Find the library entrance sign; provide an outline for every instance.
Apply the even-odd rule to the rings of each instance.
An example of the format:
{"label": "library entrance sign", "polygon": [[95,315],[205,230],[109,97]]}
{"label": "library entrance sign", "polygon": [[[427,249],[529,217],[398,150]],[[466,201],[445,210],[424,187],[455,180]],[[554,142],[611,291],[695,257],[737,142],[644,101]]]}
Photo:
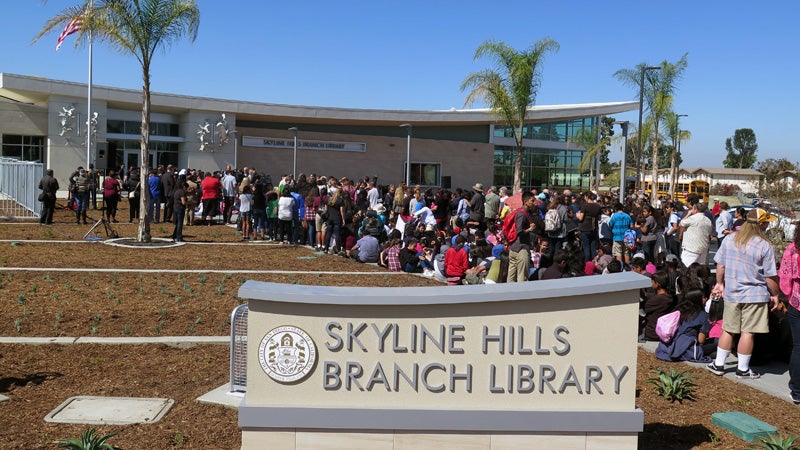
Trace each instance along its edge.
{"label": "library entrance sign", "polygon": [[643,427],[643,413],[635,407],[638,289],[648,284],[645,278],[631,272],[599,277],[511,284],[401,288],[358,288],[303,286],[247,281],[240,289],[238,296],[249,299],[248,341],[261,344],[248,350],[248,390],[239,415],[244,448],[256,448],[268,442],[281,448],[298,448],[317,439],[351,448],[368,441],[373,449],[391,441],[393,447],[433,448],[440,445],[482,447],[481,442],[527,443],[545,447],[566,442],[612,448],[636,448],[637,434]]}

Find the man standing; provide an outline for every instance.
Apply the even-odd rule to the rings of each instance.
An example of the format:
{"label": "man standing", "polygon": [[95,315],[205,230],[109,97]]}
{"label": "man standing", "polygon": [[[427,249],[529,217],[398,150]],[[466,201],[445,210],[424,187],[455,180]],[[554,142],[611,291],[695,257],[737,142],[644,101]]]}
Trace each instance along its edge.
{"label": "man standing", "polygon": [[174,203],[174,191],[176,186],[174,170],[172,165],[168,164],[166,172],[162,174],[160,179],[162,187],[162,193],[164,201],[164,222],[171,222],[173,213]]}
{"label": "man standing", "polygon": [[583,194],[584,201],[576,215],[579,222],[578,227],[579,232],[584,255],[584,263],[592,260],[598,248],[598,233],[597,228],[601,214],[601,207],[596,202],[596,194],[590,191]]}
{"label": "man standing", "polygon": [[[187,198],[185,193],[186,181],[185,175],[183,175],[174,187],[173,192],[174,216],[174,224],[175,226],[171,237],[176,242],[183,242],[183,237],[182,233],[185,217]],[[167,174],[172,173],[169,170]]]}
{"label": "man standing", "polygon": [[775,216],[760,208],[755,208],[748,212],[746,221],[739,230],[732,234],[731,239],[725,239],[716,254],[716,284],[711,292],[713,296],[722,297],[724,301],[723,330],[718,342],[718,347],[715,361],[706,366],[713,373],[720,376],[724,374],[724,363],[731,352],[734,335],[740,334],[737,350],[737,362],[736,378],[757,379],[760,375],[750,369],[749,365],[754,345],[754,333],[769,333],[768,313],[770,309],[775,310],[780,306],[779,297],[779,284],[776,267],[774,248],[764,234],[769,222],[776,220]]}
{"label": "man standing", "polygon": [[225,173],[221,180],[224,202],[225,203],[224,210],[224,223],[226,224],[230,223],[233,207],[237,193],[236,184],[236,178],[233,174],[233,170],[229,169]]}
{"label": "man standing", "polygon": [[705,203],[697,201],[681,220],[679,224],[682,247],[682,251],[680,257],[683,264],[687,267],[695,262],[704,265],[707,263],[707,254],[713,229],[712,221],[705,214],[707,207]]}
{"label": "man standing", "polygon": [[524,211],[518,213],[514,212],[509,214],[514,214],[515,228],[517,231],[517,236],[515,240],[509,243],[509,261],[507,278],[507,282],[522,282],[528,280],[531,262],[531,232],[535,229],[529,215],[533,213],[535,206],[535,199],[532,193],[525,191],[522,194],[522,199]]}
{"label": "man standing", "polygon": [[54,172],[52,169],[48,169],[45,176],[40,181],[38,188],[42,190],[42,202],[43,206],[40,218],[40,224],[51,225],[53,221],[53,216],[55,208],[56,196],[59,186],[57,179],[53,176]]}
{"label": "man standing", "polygon": [[632,221],[631,217],[623,211],[624,207],[623,204],[618,202],[615,206],[615,211],[609,219],[609,226],[611,229],[613,242],[612,251],[613,256],[620,261],[626,264],[630,263],[630,253],[624,241],[625,234],[630,228]]}
{"label": "man standing", "polygon": [[500,207],[501,200],[498,194],[498,188],[495,186],[491,186],[487,195],[486,195],[484,204],[485,206],[484,215],[486,224],[492,223],[497,219],[499,215]]}
{"label": "man standing", "polygon": [[160,179],[152,169],[149,171],[148,183],[148,187],[150,191],[150,201],[148,207],[148,215],[154,223],[160,223],[161,197],[163,192]]}
{"label": "man standing", "polygon": [[222,186],[220,180],[212,174],[207,174],[201,182],[201,193],[202,211],[201,220],[205,223],[207,215],[209,218],[207,224],[210,226],[214,216],[218,214],[219,204],[219,197],[221,193]]}

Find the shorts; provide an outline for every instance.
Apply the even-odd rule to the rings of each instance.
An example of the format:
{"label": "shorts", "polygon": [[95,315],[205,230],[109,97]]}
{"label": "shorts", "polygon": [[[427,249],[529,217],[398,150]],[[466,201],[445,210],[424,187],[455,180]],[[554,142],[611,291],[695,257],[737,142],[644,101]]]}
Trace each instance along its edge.
{"label": "shorts", "polygon": [[723,314],[723,330],[731,334],[750,333],[769,333],[769,322],[768,318],[769,308],[769,302],[763,303],[737,303],[725,302]]}
{"label": "shorts", "polygon": [[615,257],[625,257],[629,256],[629,248],[625,245],[623,241],[613,241],[612,254]]}

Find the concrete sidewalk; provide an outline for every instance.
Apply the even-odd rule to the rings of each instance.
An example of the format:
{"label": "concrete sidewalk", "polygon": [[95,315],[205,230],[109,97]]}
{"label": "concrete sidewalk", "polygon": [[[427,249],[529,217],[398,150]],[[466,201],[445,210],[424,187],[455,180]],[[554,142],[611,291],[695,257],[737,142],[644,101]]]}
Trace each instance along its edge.
{"label": "concrete sidewalk", "polygon": [[[732,354],[726,361],[726,371],[723,376],[728,379],[745,384],[753,388],[761,391],[788,402],[792,402],[788,386],[789,378],[789,369],[788,364],[774,361],[766,365],[758,366],[752,366],[754,371],[763,375],[757,380],[741,379],[736,378],[735,373],[737,358]],[[659,342],[646,342],[637,345],[653,354]],[[706,370],[706,364],[685,362],[687,364]],[[665,364],[671,364],[666,361]]]}

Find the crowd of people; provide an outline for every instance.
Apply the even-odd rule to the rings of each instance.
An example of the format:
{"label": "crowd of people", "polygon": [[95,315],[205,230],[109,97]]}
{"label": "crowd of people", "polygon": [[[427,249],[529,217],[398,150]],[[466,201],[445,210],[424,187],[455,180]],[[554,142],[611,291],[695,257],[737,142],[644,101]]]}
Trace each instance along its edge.
{"label": "crowd of people", "polygon": [[[707,361],[709,370],[721,376],[728,355],[737,352],[736,377],[753,379],[761,376],[749,367],[759,334],[770,334],[773,311],[785,312],[793,337],[790,394],[800,404],[800,237],[797,232],[782,261],[779,278],[775,252],[763,232],[774,217],[761,208],[731,211],[727,202],[715,200],[711,207],[695,195],[689,195],[684,203],[661,197],[653,204],[640,192],[620,197],[587,191],[579,194],[570,190],[530,189],[512,195],[507,188],[474,184],[470,189],[438,190],[403,184],[383,186],[368,177],[358,180],[313,174],[285,175],[276,184],[253,168],[206,172],[165,166],[150,171],[144,180],[136,167],[126,172],[110,170],[101,180],[95,170],[79,167],[70,177],[70,207],[75,211],[77,223],[86,223],[86,209],[97,206],[92,194],[101,186],[106,218],[114,223],[122,191],[128,193],[130,221],[138,220],[141,182],[149,191],[148,215],[155,222],[174,222],[173,240],[181,242],[183,226],[235,223],[243,241],[262,240],[307,247],[400,271],[434,277],[450,285],[523,282],[633,271],[651,278],[651,286],[640,292],[639,340],[659,341],[656,355],[665,360]],[[51,169],[39,183],[44,210],[41,223],[50,224],[58,186]],[[659,319],[677,311],[673,336],[658,335]],[[709,245],[716,240],[716,275],[709,270]],[[781,289],[789,302],[777,301]]]}

